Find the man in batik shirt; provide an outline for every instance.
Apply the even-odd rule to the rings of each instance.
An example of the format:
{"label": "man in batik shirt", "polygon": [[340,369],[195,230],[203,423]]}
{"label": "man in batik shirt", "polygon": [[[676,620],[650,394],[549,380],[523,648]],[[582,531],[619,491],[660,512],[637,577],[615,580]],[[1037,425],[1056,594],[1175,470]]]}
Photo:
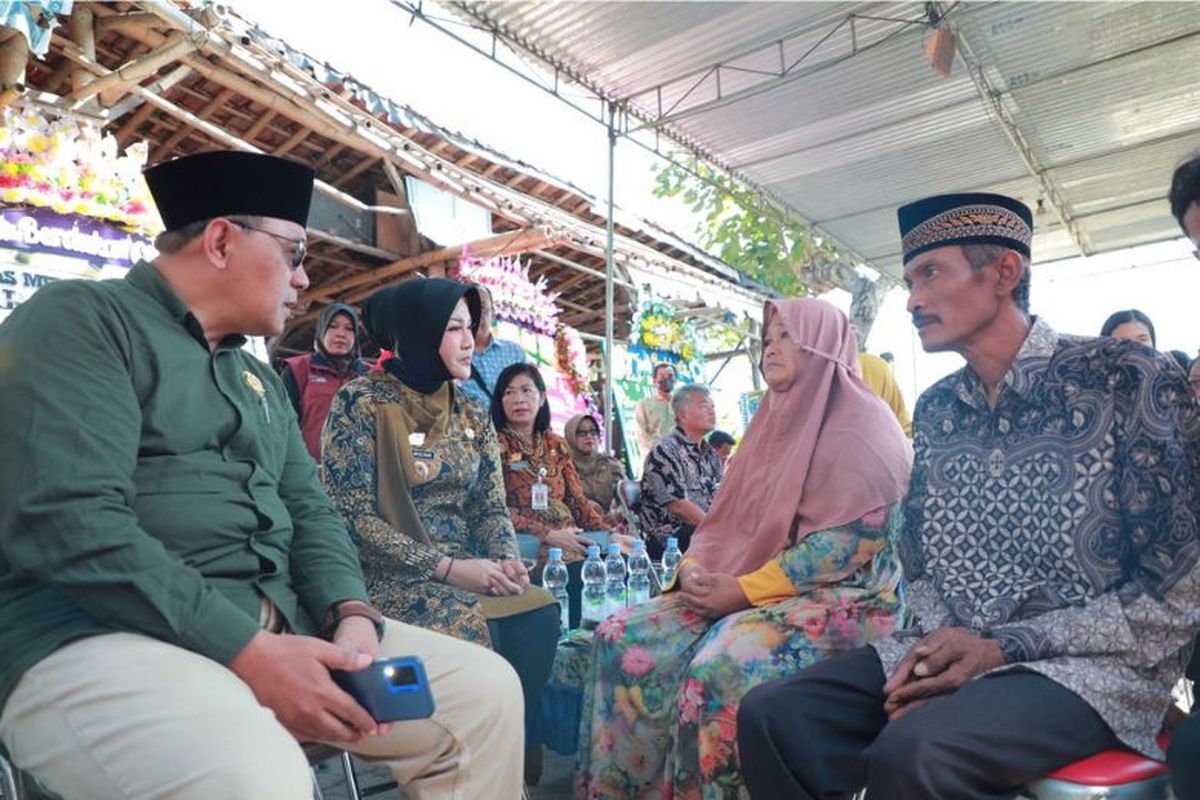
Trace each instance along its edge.
{"label": "man in batik shirt", "polygon": [[[1172,213],[1190,243],[1196,258],[1200,261],[1200,154],[1196,154],[1173,172],[1171,187],[1168,196]],[[1176,798],[1188,798],[1200,795],[1200,714],[1196,713],[1198,706],[1193,702],[1193,716],[1175,733],[1168,755]],[[1194,681],[1200,681],[1200,652],[1195,652],[1187,671],[1187,677]],[[1189,378],[1195,392],[1200,360],[1196,359],[1189,370]]]}
{"label": "man in batik shirt", "polygon": [[715,450],[704,438],[716,425],[715,408],[709,390],[701,385],[690,384],[680,388],[670,399],[676,425],[651,450],[646,458],[641,481],[641,498],[639,506],[639,522],[648,553],[655,559],[660,559],[670,537],[675,537],[681,550],[686,550],[693,532],[708,511],[722,475],[723,466]]}
{"label": "man in batik shirt", "polygon": [[1027,315],[1032,214],[1024,204],[999,195],[967,194],[928,198],[899,209],[909,309],[926,351],[958,351],[968,364],[921,395],[914,416],[914,462],[901,547],[915,627],[755,691],[742,702],[738,744],[752,797],[815,798],[850,792],[865,784],[871,798],[1008,798],[1024,783],[1096,751],[1120,745],[1161,757],[1155,739],[1200,623],[1197,471],[1200,467],[1200,417],[1184,376],[1167,358],[1129,342],[1058,335],[1044,319]]}

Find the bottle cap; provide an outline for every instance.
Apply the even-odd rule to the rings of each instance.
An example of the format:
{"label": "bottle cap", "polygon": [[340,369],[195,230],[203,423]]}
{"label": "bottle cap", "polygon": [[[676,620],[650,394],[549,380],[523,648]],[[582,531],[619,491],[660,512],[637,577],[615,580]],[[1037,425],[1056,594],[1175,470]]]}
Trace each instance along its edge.
{"label": "bottle cap", "polygon": [[645,542],[641,540],[634,540],[633,545],[633,552],[640,553],[645,551]]}
{"label": "bottle cap", "polygon": [[598,557],[600,554],[600,549],[598,545],[590,545],[587,549],[587,557]]}
{"label": "bottle cap", "polygon": [[667,542],[667,548],[678,548],[678,541],[677,537],[668,537]]}
{"label": "bottle cap", "polygon": [[548,557],[551,559],[557,559],[561,560],[563,556],[562,548],[557,547],[553,547],[548,549]]}
{"label": "bottle cap", "polygon": [[610,543],[608,546],[608,552],[610,555],[613,554],[620,555],[620,549],[619,544],[615,543]]}

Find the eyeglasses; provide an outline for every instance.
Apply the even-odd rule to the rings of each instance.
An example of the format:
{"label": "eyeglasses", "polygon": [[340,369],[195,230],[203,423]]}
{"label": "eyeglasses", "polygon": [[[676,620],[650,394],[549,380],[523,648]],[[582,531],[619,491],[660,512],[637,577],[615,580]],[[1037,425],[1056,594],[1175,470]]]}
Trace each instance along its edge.
{"label": "eyeglasses", "polygon": [[599,438],[599,431],[596,429],[580,429],[576,431],[576,438]]}
{"label": "eyeglasses", "polygon": [[307,254],[306,238],[295,239],[281,235],[265,229],[230,219],[229,222],[240,228],[268,235],[293,246],[290,257],[290,267],[293,272],[303,264]]}

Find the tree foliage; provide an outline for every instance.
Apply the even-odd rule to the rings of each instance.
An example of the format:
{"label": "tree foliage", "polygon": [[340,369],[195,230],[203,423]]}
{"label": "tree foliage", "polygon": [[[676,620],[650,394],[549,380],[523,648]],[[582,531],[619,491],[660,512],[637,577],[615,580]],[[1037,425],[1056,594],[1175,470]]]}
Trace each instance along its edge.
{"label": "tree foliage", "polygon": [[655,196],[680,198],[697,216],[696,232],[704,248],[748,276],[786,296],[803,296],[821,290],[805,279],[805,264],[841,262],[842,256],[833,243],[802,223],[788,217],[755,192],[740,185],[713,167],[693,156],[679,164],[668,162],[665,167],[655,167],[656,177]]}

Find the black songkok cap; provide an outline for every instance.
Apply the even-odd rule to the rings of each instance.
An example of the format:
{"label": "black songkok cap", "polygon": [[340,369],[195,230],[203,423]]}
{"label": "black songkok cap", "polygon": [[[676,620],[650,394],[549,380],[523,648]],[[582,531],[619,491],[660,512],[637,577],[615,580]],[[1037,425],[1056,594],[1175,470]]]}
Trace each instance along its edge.
{"label": "black songkok cap", "polygon": [[951,245],[989,244],[1007,247],[1030,257],[1033,222],[1031,210],[1022,202],[1002,195],[986,193],[960,193],[929,197],[900,207],[897,212],[902,243],[903,263],[907,264],[915,256],[928,250]]}
{"label": "black songkok cap", "polygon": [[314,171],[304,164],[268,155],[236,151],[213,151],[182,157],[155,165],[145,170],[144,175],[167,232],[176,230],[191,223],[223,216],[240,215],[278,218],[306,226],[313,187]]}

